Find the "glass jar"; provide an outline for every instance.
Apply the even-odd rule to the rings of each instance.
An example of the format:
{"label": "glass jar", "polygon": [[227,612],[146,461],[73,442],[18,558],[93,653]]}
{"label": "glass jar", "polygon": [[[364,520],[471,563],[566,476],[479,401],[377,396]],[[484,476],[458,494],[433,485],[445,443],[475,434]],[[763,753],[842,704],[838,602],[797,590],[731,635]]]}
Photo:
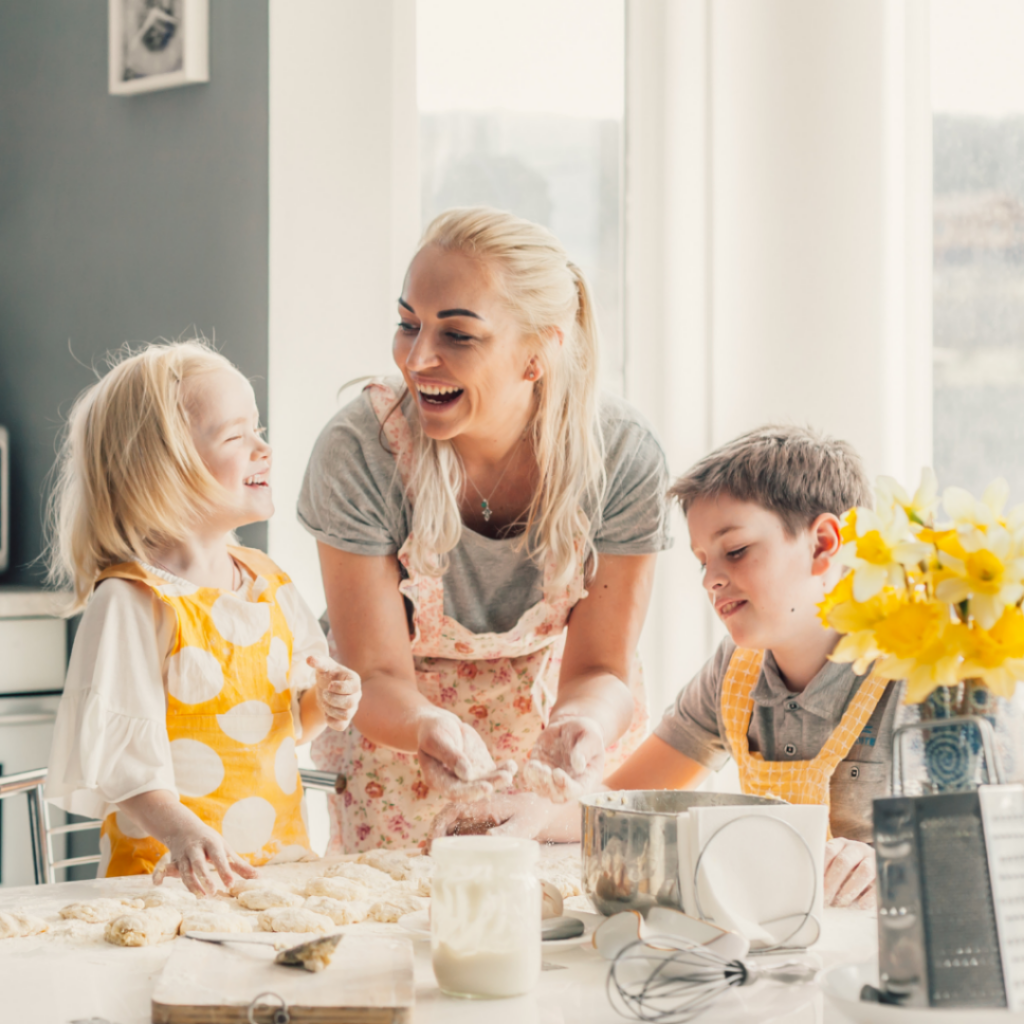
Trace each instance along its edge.
{"label": "glass jar", "polygon": [[465,997],[509,997],[532,990],[539,976],[541,964],[541,891],[535,868],[539,852],[538,844],[531,840],[480,835],[439,838],[432,843],[431,854],[434,864],[431,905],[432,964],[439,986],[445,993]]}

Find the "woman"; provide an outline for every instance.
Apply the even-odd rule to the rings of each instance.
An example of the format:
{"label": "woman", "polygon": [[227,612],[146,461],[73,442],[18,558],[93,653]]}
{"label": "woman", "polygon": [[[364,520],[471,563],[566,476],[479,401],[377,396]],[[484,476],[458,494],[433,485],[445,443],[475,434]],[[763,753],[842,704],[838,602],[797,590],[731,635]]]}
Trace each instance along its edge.
{"label": "woman", "polygon": [[643,739],[646,708],[635,652],[648,603],[657,552],[668,546],[663,497],[667,484],[664,456],[649,429],[626,404],[597,393],[598,334],[591,299],[583,277],[548,230],[498,210],[478,208],[447,211],[430,225],[404,283],[392,353],[404,381],[375,382],[327,423],[311,455],[299,503],[299,518],[318,541],[332,637],[340,657],[363,678],[363,698],[353,729],[314,746],[314,762],[344,775],[346,790],[332,802],[332,851],[423,842],[438,811],[450,800],[472,802],[510,787],[516,767],[528,763],[527,784],[547,797],[562,799],[597,781]]}

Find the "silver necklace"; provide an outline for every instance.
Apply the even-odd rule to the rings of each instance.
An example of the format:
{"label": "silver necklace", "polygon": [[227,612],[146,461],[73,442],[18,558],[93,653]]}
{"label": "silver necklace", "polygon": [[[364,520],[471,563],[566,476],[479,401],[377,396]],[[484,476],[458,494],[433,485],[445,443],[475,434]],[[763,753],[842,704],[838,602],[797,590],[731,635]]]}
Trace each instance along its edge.
{"label": "silver necklace", "polygon": [[517,445],[500,476],[488,496],[484,496],[467,471],[465,476],[481,499],[481,512],[485,522],[489,522],[493,515],[493,511],[490,506],[489,498],[493,496],[502,482],[510,467],[516,459],[519,450]]}

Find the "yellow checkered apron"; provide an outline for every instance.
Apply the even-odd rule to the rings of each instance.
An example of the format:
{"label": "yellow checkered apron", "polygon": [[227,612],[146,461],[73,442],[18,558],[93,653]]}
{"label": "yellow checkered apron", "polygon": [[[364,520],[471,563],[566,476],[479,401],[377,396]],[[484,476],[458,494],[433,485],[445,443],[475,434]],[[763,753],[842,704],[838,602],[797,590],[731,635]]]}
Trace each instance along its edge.
{"label": "yellow checkered apron", "polygon": [[[169,582],[133,562],[110,567],[99,578],[122,578],[146,585],[176,614],[176,637],[167,664],[167,727],[176,782],[182,804],[222,835],[239,855],[257,867],[278,855],[292,860],[309,851],[309,841],[302,814],[303,788],[299,779],[289,681],[293,636],[287,615],[294,601],[294,584],[266,555],[253,549],[230,547],[231,555],[255,576],[246,598],[218,589]],[[101,877],[151,873],[166,848],[120,812],[108,814],[101,829]]]}
{"label": "yellow checkered apron", "polygon": [[728,741],[737,764],[742,792],[751,795],[780,798],[790,803],[830,805],[830,780],[837,766],[844,760],[869,720],[889,681],[873,673],[864,681],[838,724],[816,757],[808,760],[766,761],[760,753],[749,751],[748,731],[754,706],[752,693],[760,676],[764,655],[763,651],[737,648],[732,655],[722,686],[722,712]]}

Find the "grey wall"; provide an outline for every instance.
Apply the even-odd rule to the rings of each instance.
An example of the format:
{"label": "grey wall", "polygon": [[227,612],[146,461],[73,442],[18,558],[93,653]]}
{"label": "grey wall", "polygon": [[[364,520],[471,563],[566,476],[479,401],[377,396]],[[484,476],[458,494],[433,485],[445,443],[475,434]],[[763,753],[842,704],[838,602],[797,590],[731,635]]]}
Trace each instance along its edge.
{"label": "grey wall", "polygon": [[[132,97],[107,95],[107,0],[1,0],[0,5],[0,422],[10,430],[12,451],[11,564],[0,584],[36,582],[43,571],[28,564],[42,549],[41,503],[60,425],[75,395],[93,379],[89,366],[124,342],[181,336],[196,327],[252,378],[262,413],[266,412],[268,264],[268,10],[266,0],[211,0],[211,82]],[[263,524],[247,529],[246,543],[265,545]]]}

